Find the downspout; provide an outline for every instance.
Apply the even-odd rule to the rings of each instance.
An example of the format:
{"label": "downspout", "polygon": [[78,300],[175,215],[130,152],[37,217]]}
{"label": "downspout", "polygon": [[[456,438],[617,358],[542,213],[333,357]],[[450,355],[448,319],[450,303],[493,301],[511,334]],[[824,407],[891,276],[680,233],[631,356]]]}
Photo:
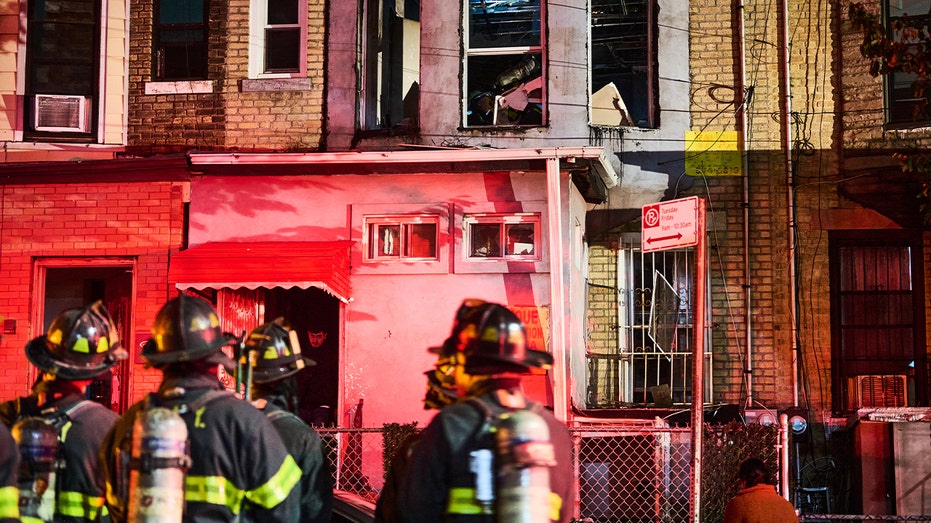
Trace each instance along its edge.
{"label": "downspout", "polygon": [[565,328],[569,320],[565,304],[565,290],[568,285],[565,274],[564,251],[562,231],[569,230],[564,225],[562,215],[562,188],[559,155],[554,156],[546,159],[547,194],[549,231],[550,287],[550,303],[549,320],[551,347],[554,363],[550,376],[554,399],[554,414],[557,419],[566,421],[568,414],[569,383]]}
{"label": "downspout", "polygon": [[793,405],[799,405],[798,383],[799,379],[798,362],[798,326],[797,322],[798,308],[796,276],[796,233],[792,144],[790,54],[789,50],[790,46],[788,27],[788,0],[778,0],[779,18],[778,22],[780,31],[779,58],[781,82],[780,89],[780,118],[783,123],[781,145],[784,151],[787,189],[788,260],[789,278],[789,289],[792,367],[791,381],[792,379]]}
{"label": "downspout", "polygon": [[742,155],[743,256],[744,278],[743,288],[744,292],[745,314],[745,345],[746,349],[744,365],[744,375],[746,386],[746,408],[753,408],[753,351],[752,328],[753,324],[752,309],[752,290],[750,276],[750,238],[749,165],[748,159],[749,155],[747,148],[748,138],[747,106],[749,102],[746,92],[745,28],[744,21],[745,4],[741,0],[738,23],[738,79],[739,83],[736,93],[736,113],[738,128],[738,149]]}

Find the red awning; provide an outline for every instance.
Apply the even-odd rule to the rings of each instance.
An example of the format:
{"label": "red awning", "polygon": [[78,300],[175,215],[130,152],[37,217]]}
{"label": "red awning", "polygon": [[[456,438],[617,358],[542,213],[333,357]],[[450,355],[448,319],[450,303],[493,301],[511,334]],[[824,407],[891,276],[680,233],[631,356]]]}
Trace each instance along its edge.
{"label": "red awning", "polygon": [[350,302],[350,241],[316,242],[210,242],[177,252],[171,257],[169,265],[169,282],[180,289],[263,288],[318,288],[345,302]]}

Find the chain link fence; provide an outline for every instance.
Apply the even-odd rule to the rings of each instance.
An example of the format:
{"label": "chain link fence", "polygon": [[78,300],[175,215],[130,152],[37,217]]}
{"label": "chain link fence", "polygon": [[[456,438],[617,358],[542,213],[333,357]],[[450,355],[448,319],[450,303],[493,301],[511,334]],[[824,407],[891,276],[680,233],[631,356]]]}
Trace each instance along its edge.
{"label": "chain link fence", "polygon": [[[656,427],[649,423],[638,424],[609,424],[572,428],[574,468],[578,495],[578,520],[592,523],[688,522],[691,518],[692,481],[691,458],[691,428]],[[703,451],[703,468],[702,521],[712,523],[722,521],[725,504],[736,492],[735,472],[741,460],[754,456],[764,459],[774,471],[780,470],[778,459],[778,428],[738,423],[705,426]],[[324,440],[336,488],[357,493],[375,501],[384,483],[384,472],[393,453],[404,439],[418,430],[415,425],[388,424],[383,428],[317,428]]]}

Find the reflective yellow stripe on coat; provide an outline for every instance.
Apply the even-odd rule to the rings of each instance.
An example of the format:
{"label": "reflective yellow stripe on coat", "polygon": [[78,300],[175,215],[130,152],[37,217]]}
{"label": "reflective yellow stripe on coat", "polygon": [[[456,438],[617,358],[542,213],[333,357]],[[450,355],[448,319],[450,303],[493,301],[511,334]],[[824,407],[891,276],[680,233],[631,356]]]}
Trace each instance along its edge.
{"label": "reflective yellow stripe on coat", "polygon": [[[475,498],[475,489],[466,487],[450,488],[446,512],[447,514],[466,515],[472,515],[493,514],[492,507],[486,507],[479,503]],[[562,504],[562,500],[558,494],[550,492],[550,508],[549,512],[550,520],[557,521],[560,519],[560,512]]]}
{"label": "reflective yellow stripe on coat", "polygon": [[289,454],[276,474],[263,485],[251,491],[244,491],[239,489],[225,478],[217,476],[187,476],[185,483],[185,501],[190,502],[198,502],[225,506],[234,514],[238,514],[244,499],[248,499],[257,505],[267,509],[273,508],[284,500],[299,481],[302,474],[301,470]]}
{"label": "reflective yellow stripe on coat", "polygon": [[91,520],[98,520],[105,502],[103,497],[91,496],[77,492],[62,492],[58,494],[57,507],[57,511],[60,515]]}
{"label": "reflective yellow stripe on coat", "polygon": [[15,519],[20,517],[18,506],[19,491],[17,487],[13,486],[9,486],[0,488],[0,518],[11,518]]}

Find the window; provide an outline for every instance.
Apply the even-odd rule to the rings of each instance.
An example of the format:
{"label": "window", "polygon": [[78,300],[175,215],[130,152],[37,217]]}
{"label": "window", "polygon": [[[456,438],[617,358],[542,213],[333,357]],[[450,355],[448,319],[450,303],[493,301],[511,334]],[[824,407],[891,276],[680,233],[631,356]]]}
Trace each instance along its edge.
{"label": "window", "polygon": [[438,257],[438,246],[439,216],[382,216],[365,218],[366,261],[397,260],[402,261],[421,260],[436,261]]}
{"label": "window", "polygon": [[153,61],[155,69],[153,76],[159,80],[180,80],[207,79],[207,6],[205,0],[155,0],[155,25],[153,37],[155,48],[155,56]]}
{"label": "window", "polygon": [[260,51],[250,54],[250,77],[268,76],[275,77],[306,76],[307,34],[307,0],[254,0],[252,7],[252,48]]}
{"label": "window", "polygon": [[482,214],[463,217],[465,244],[468,251],[467,257],[471,259],[493,259],[540,260],[540,216],[536,214],[511,214],[505,215]]}
{"label": "window", "polygon": [[884,231],[882,237],[860,234],[834,232],[830,238],[832,361],[832,378],[833,405],[836,412],[849,411],[868,406],[928,406],[927,381],[922,257],[920,253],[921,238]]}
{"label": "window", "polygon": [[467,126],[539,126],[545,124],[544,104],[545,100],[544,54],[541,28],[543,17],[540,0],[515,0],[508,2],[489,2],[482,0],[469,0],[467,17],[468,29],[465,44],[466,60],[464,118]]}
{"label": "window", "polygon": [[591,77],[592,81],[591,118],[592,125],[652,127],[656,125],[654,114],[654,61],[652,24],[654,13],[653,0],[591,0]]}
{"label": "window", "polygon": [[374,130],[401,127],[415,127],[418,122],[420,49],[420,0],[365,0],[363,21],[364,26],[359,29],[362,40],[362,73],[363,93],[360,103],[361,125],[363,129]]}
{"label": "window", "polygon": [[[622,237],[617,262],[617,345],[612,347],[594,348],[586,355],[588,370],[586,406],[592,409],[632,406],[670,406],[692,402],[692,365],[694,290],[694,252],[690,250],[673,250],[645,253],[639,249],[639,233]],[[706,368],[710,369],[710,350],[706,355]],[[710,387],[706,387],[706,397],[710,397]]]}
{"label": "window", "polygon": [[69,133],[72,137],[91,139],[94,127],[95,103],[97,96],[99,42],[100,36],[100,3],[96,0],[30,0],[28,6],[25,77],[25,127],[27,136],[32,138],[48,136],[62,137],[62,133]]}
{"label": "window", "polygon": [[[921,42],[930,37],[931,29],[928,25],[929,0],[886,0],[884,4],[887,25],[894,39],[901,42]],[[885,77],[885,87],[887,114],[886,118],[888,123],[897,124],[914,123],[919,120],[927,122],[928,115],[916,117],[916,110],[926,101],[924,96],[919,97],[915,95],[913,86],[918,77],[917,73],[895,72]]]}

